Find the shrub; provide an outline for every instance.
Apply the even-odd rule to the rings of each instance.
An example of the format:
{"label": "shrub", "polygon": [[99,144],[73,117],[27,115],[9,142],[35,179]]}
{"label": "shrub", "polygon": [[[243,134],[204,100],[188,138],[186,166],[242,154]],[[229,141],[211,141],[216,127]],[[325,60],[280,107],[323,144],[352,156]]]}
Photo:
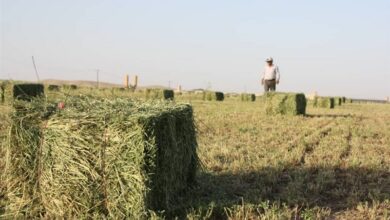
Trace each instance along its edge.
{"label": "shrub", "polygon": [[11,178],[18,181],[9,189],[10,203],[6,211],[23,218],[86,218],[139,219],[149,210],[169,210],[180,194],[194,181],[198,163],[196,151],[197,146],[192,108],[188,105],[178,105],[171,102],[147,102],[141,103],[120,99],[112,100],[69,97],[65,105],[65,109],[51,111],[48,119],[43,118],[42,114],[50,105],[43,106],[42,101],[29,103],[24,106],[24,111],[14,111],[10,142],[7,150],[10,155],[6,172]]}
{"label": "shrub", "polygon": [[300,93],[278,93],[270,92],[265,94],[265,106],[266,114],[271,115],[281,114],[284,115],[304,115],[306,112],[306,99],[304,94]]}
{"label": "shrub", "polygon": [[13,95],[14,99],[24,100],[26,101],[30,101],[33,99],[32,98],[40,96],[44,94],[44,85],[42,84],[24,83],[26,84],[15,84],[13,87]]}

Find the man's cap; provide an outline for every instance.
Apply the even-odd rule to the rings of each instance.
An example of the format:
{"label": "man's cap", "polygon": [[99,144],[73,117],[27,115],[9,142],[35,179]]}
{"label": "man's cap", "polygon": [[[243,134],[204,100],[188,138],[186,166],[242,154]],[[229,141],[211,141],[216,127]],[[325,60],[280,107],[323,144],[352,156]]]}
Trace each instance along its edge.
{"label": "man's cap", "polygon": [[272,57],[268,57],[266,60],[266,62],[273,62],[273,58]]}

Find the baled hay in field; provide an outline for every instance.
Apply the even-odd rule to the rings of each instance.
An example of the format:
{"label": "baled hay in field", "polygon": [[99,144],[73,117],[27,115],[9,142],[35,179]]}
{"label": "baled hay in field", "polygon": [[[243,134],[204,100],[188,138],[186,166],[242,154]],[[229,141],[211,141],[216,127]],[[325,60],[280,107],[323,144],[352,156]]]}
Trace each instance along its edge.
{"label": "baled hay in field", "polygon": [[342,97],[342,103],[346,103],[347,98],[346,97]]}
{"label": "baled hay in field", "polygon": [[18,180],[9,191],[11,202],[6,211],[19,217],[38,217],[93,218],[136,219],[146,216],[147,210],[168,210],[178,197],[194,180],[198,162],[196,151],[197,146],[192,108],[188,105],[179,105],[168,102],[151,102],[141,103],[120,99],[113,100],[80,98],[68,98],[63,110],[53,112],[48,120],[42,120],[42,106],[33,102],[26,104],[24,112],[14,112],[12,130],[8,152],[8,166],[7,173],[14,179]]}
{"label": "baled hay in field", "polygon": [[241,101],[252,101],[252,102],[256,100],[256,96],[257,95],[253,94],[242,93],[241,96]]}
{"label": "baled hay in field", "polygon": [[264,95],[265,97],[265,108],[266,114],[271,115],[275,115],[279,114],[284,115],[304,115],[306,112],[306,99],[304,94],[300,93],[281,93],[269,92]]}
{"label": "baled hay in field", "polygon": [[335,97],[335,105],[340,106],[342,105],[343,101],[342,102],[342,97]]}
{"label": "baled hay in field", "polygon": [[26,84],[17,84],[13,85],[13,95],[14,99],[18,99],[28,101],[35,97],[42,96],[44,93],[44,85],[42,84],[24,83]]}
{"label": "baled hay in field", "polygon": [[145,98],[148,99],[158,99],[169,100],[173,100],[174,98],[174,92],[173,90],[163,89],[146,89],[145,92]]}
{"label": "baled hay in field", "polygon": [[60,86],[59,85],[55,85],[51,84],[52,85],[48,85],[48,88],[47,86],[48,91],[59,91],[60,90]]}
{"label": "baled hay in field", "polygon": [[79,87],[78,86],[73,84],[69,85],[67,84],[65,84],[61,87],[65,90],[75,90]]}
{"label": "baled hay in field", "polygon": [[216,92],[208,91],[205,93],[205,100],[208,101],[223,101],[224,99],[224,93],[220,92]]}
{"label": "baled hay in field", "polygon": [[326,108],[330,108],[330,109],[334,108],[335,105],[335,101],[333,97],[316,97],[313,104],[314,107]]}

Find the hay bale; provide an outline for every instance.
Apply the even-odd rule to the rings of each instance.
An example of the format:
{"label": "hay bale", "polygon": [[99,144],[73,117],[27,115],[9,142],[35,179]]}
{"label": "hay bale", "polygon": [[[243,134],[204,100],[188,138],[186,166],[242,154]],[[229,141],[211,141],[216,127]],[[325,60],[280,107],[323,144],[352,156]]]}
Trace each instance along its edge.
{"label": "hay bale", "polygon": [[271,115],[275,115],[279,114],[286,115],[304,115],[306,112],[306,99],[304,94],[302,93],[281,93],[269,92],[264,95],[265,97],[265,108],[266,114]]}
{"label": "hay bale", "polygon": [[256,98],[255,94],[251,94],[243,93],[241,95],[241,101],[252,101],[252,102],[256,100]]}
{"label": "hay bale", "polygon": [[50,84],[52,85],[48,85],[47,89],[49,90],[47,91],[59,91],[60,90],[60,86],[58,85],[54,85]]}
{"label": "hay bale", "polygon": [[26,84],[15,84],[13,87],[13,95],[14,99],[24,100],[26,101],[30,101],[35,97],[42,96],[44,93],[44,85],[42,84],[24,83]]}
{"label": "hay bale", "polygon": [[78,86],[73,84],[69,85],[65,84],[61,86],[64,88],[62,89],[69,90],[75,90],[79,87]]}
{"label": "hay bale", "polygon": [[314,107],[325,108],[330,108],[330,109],[334,108],[335,104],[335,101],[333,97],[316,97],[313,104]]}
{"label": "hay bale", "polygon": [[346,99],[347,101],[346,97],[342,97],[342,103],[346,103]]}
{"label": "hay bale", "polygon": [[0,87],[0,95],[1,103],[4,103],[5,101],[5,85],[1,84]]}
{"label": "hay bale", "polygon": [[94,218],[139,219],[149,210],[169,210],[180,194],[194,181],[198,162],[196,151],[197,146],[192,108],[188,105],[178,105],[171,102],[153,102],[139,103],[123,99],[109,100],[70,98],[65,105],[65,109],[59,112],[54,112],[48,120],[39,121],[36,109],[32,109],[31,120],[21,122],[23,117],[13,117],[13,131],[10,139],[15,143],[10,145],[10,153],[15,160],[9,161],[12,169],[10,173],[23,177],[29,190],[24,193],[14,194],[11,207],[19,207],[23,197],[31,198],[28,203],[24,202],[22,207],[37,207],[37,210],[28,210],[28,217]]}
{"label": "hay bale", "polygon": [[204,97],[206,101],[223,101],[224,99],[224,93],[220,92],[216,92],[209,91],[205,92],[205,93]]}
{"label": "hay bale", "polygon": [[173,100],[174,98],[174,92],[173,90],[163,89],[146,89],[145,92],[145,98],[148,99],[158,99],[169,100]]}
{"label": "hay bale", "polygon": [[340,106],[342,105],[342,97],[337,97],[333,98],[335,99],[335,105]]}

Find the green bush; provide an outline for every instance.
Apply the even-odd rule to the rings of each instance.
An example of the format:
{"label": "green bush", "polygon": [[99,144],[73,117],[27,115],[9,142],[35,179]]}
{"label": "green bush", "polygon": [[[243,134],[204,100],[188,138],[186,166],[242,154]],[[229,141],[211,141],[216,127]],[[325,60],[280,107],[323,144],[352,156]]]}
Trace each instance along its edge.
{"label": "green bush", "polygon": [[[52,105],[41,102],[25,104],[23,112],[15,111],[12,117],[12,127],[6,173],[15,183],[8,190],[10,203],[5,211],[19,218],[120,219],[143,219],[149,210],[169,210],[185,190],[194,182],[198,163],[196,151],[197,146],[192,107],[188,105],[176,104],[172,102],[136,102],[123,99],[112,100],[68,97],[64,110],[53,110],[48,114],[44,112]],[[51,115],[46,119],[41,115]]]}
{"label": "green bush", "polygon": [[265,97],[265,108],[266,114],[271,115],[281,114],[284,115],[304,115],[306,112],[306,99],[304,94],[300,93],[281,93],[269,92],[264,95]]}
{"label": "green bush", "polygon": [[26,84],[15,84],[13,87],[13,95],[14,99],[24,100],[26,101],[30,101],[35,97],[42,96],[44,93],[44,85],[42,84],[24,83]]}

